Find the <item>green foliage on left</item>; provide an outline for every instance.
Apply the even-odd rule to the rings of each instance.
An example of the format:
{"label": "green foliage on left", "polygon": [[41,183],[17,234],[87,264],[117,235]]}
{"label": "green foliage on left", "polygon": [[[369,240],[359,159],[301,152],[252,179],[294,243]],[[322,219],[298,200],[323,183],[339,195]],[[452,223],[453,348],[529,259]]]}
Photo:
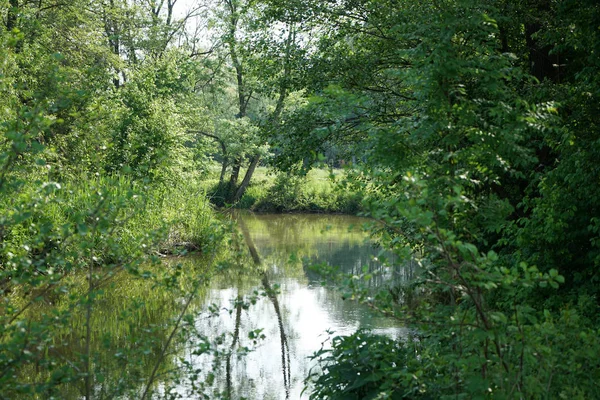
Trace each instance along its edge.
{"label": "green foliage on left", "polygon": [[[212,272],[211,257],[218,249],[224,233],[203,195],[188,182],[170,190],[162,186],[147,186],[127,177],[100,177],[81,175],[79,181],[67,180],[60,182],[48,180],[48,170],[43,158],[43,146],[27,146],[28,137],[10,127],[6,134],[13,142],[2,155],[1,200],[0,290],[2,297],[0,308],[0,394],[12,398],[90,398],[105,395],[138,397],[145,388],[154,388],[155,365],[165,368],[164,350],[171,330],[176,330],[179,323],[166,313],[140,321],[139,314],[153,314],[157,307],[149,293],[162,293],[159,304],[169,303],[169,309],[175,313],[187,313],[176,298],[195,298],[199,288]],[[205,270],[194,268],[184,272],[181,267],[163,265],[159,256],[166,251],[182,253],[189,250],[201,251],[207,257]],[[115,291],[115,285],[129,299],[118,308],[105,309],[105,292]],[[33,136],[37,126],[46,126],[25,114],[18,124],[27,124]],[[33,156],[39,159],[25,173],[19,164]],[[117,373],[125,368],[129,371],[120,377]],[[139,286],[140,293],[131,290]]]}
{"label": "green foliage on left", "polygon": [[[196,184],[198,171],[188,158],[184,125],[178,120],[176,104],[185,101],[192,67],[177,51],[134,50],[134,54],[153,54],[124,68],[122,54],[107,45],[117,37],[106,38],[108,19],[104,2],[78,1],[52,4],[13,1],[0,3],[0,12],[6,24],[0,28],[0,181],[0,398],[150,398],[157,387],[158,375],[170,387],[174,381],[195,373],[176,362],[169,352],[196,331],[185,324],[204,284],[209,278],[226,232]],[[166,253],[181,254],[196,251],[204,259],[193,266],[162,262]]]}
{"label": "green foliage on left", "polygon": [[183,56],[174,51],[167,54],[159,60],[148,62],[139,66],[129,79],[128,83],[119,92],[119,104],[112,111],[118,115],[118,122],[112,131],[107,141],[106,171],[111,174],[124,169],[132,173],[135,178],[153,181],[166,181],[180,173],[190,164],[191,150],[185,146],[185,141],[189,139],[178,115],[177,103],[179,94],[186,92],[181,82],[185,82],[185,68]]}

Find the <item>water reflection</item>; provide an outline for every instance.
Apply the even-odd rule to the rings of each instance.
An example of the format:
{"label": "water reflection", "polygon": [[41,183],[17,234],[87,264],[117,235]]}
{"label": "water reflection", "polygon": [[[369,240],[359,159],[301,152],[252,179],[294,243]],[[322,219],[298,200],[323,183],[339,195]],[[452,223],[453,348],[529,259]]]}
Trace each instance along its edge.
{"label": "water reflection", "polygon": [[[208,291],[206,302],[221,310],[218,318],[203,314],[198,317],[197,325],[209,338],[227,337],[229,346],[223,366],[215,357],[204,355],[188,359],[204,371],[203,380],[209,372],[216,374],[214,396],[233,399],[294,399],[307,398],[309,394],[303,392],[303,380],[308,374],[311,366],[308,357],[328,339],[327,331],[332,330],[339,334],[349,334],[365,326],[376,332],[396,337],[404,333],[394,322],[377,315],[353,302],[343,301],[339,293],[332,289],[321,286],[321,278],[309,267],[318,262],[341,267],[344,272],[358,273],[364,270],[383,272],[372,284],[410,279],[411,268],[387,267],[375,259],[379,251],[366,241],[367,236],[359,227],[368,220],[346,216],[300,215],[260,215],[244,214],[239,224],[255,264],[261,267],[248,276],[242,273],[232,278],[215,281]],[[261,329],[266,338],[260,341],[256,332]],[[248,307],[250,299],[256,303]]]}

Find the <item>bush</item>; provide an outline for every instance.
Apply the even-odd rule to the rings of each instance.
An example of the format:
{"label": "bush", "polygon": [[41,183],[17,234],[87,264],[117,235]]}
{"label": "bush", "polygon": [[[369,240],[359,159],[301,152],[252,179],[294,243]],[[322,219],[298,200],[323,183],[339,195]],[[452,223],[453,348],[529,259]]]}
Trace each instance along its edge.
{"label": "bush", "polygon": [[313,369],[305,382],[312,390],[310,399],[351,400],[422,398],[418,380],[413,379],[414,372],[422,376],[422,372],[409,371],[408,365],[420,364],[413,351],[403,343],[381,335],[376,335],[364,330],[360,330],[350,336],[337,336],[332,339],[332,349],[323,349],[312,357],[318,361],[318,367]]}

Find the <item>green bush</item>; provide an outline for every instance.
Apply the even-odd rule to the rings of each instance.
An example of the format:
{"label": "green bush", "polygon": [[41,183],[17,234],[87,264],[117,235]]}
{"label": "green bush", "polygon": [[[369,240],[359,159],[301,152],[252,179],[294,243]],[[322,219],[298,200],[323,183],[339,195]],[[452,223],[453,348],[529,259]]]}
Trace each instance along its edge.
{"label": "green bush", "polygon": [[312,357],[318,361],[317,367],[314,367],[306,381],[307,387],[312,389],[310,399],[343,400],[399,399],[406,398],[424,398],[418,379],[414,379],[414,374],[408,365],[421,364],[415,356],[416,353],[407,346],[386,336],[376,335],[364,330],[360,330],[351,335],[333,337],[330,349],[322,349]]}

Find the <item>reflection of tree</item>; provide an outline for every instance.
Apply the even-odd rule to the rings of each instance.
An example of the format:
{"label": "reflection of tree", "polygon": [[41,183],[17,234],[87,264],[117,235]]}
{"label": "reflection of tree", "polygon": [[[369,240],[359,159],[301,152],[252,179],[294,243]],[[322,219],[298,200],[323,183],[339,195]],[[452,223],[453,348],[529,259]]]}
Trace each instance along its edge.
{"label": "reflection of tree", "polygon": [[[340,268],[339,272],[344,274],[359,275],[366,273],[372,275],[367,285],[373,288],[389,287],[391,291],[412,280],[416,266],[412,261],[398,264],[393,253],[379,254],[380,250],[368,242],[366,233],[357,228],[349,232],[348,225],[358,226],[370,220],[351,216],[298,214],[294,215],[261,215],[243,214],[238,216],[238,221],[248,247],[255,263],[259,264],[266,259],[288,278],[291,272],[307,278],[310,283],[322,282],[323,277],[311,267],[321,263]],[[343,314],[348,313],[359,317],[367,327],[373,316],[366,310],[357,313],[357,304],[340,301],[339,295],[331,291],[328,291],[323,303],[332,305]],[[294,254],[298,260],[303,258],[303,262],[289,263],[290,254]],[[383,256],[388,262],[381,262],[376,256]]]}
{"label": "reflection of tree", "polygon": [[[329,241],[346,241],[358,244],[364,242],[368,235],[361,231],[358,226],[369,221],[363,218],[341,215],[288,214],[280,215],[262,215],[242,214],[240,219],[243,219],[252,234],[254,242],[259,248],[274,248],[294,251],[299,248],[311,248],[313,244]],[[352,225],[357,226],[351,231],[347,228]]]}
{"label": "reflection of tree", "polygon": [[[416,269],[416,263],[410,260],[399,263],[397,258],[392,252],[386,251],[381,254],[381,250],[366,242],[359,244],[343,241],[337,242],[330,241],[314,244],[313,254],[304,265],[305,271],[311,282],[322,280],[320,276],[309,267],[316,264],[325,263],[330,266],[339,267],[339,271],[344,274],[358,275],[366,272],[373,275],[369,283],[372,287],[380,287],[384,285],[400,285],[412,280]],[[384,263],[379,258],[386,259]]]}
{"label": "reflection of tree", "polygon": [[282,367],[285,391],[286,391],[286,399],[288,399],[290,394],[291,375],[290,368],[290,361],[288,341],[286,336],[281,312],[278,300],[276,296],[276,293],[271,286],[266,272],[263,274],[262,283],[268,297],[273,305],[277,317],[280,335]]}
{"label": "reflection of tree", "polygon": [[[291,377],[290,366],[290,361],[288,341],[286,335],[281,311],[275,290],[272,287],[269,281],[267,273],[263,271],[262,278],[262,283],[267,296],[273,305],[277,318],[280,336],[281,346],[281,355],[284,386],[286,393],[286,399],[288,399],[290,394]],[[261,265],[261,259],[246,225],[243,218],[238,218],[239,224],[253,260],[256,265]],[[238,328],[236,319],[236,321],[236,331]],[[228,389],[229,387],[229,379],[228,381]]]}
{"label": "reflection of tree", "polygon": [[[308,274],[308,265],[321,262],[340,266],[345,273],[360,274],[365,271],[373,273],[377,284],[381,282],[391,283],[390,276],[395,276],[395,269],[385,267],[382,262],[373,258],[379,251],[364,240],[367,235],[362,232],[348,233],[347,224],[363,221],[354,217],[287,215],[238,215],[237,220],[242,246],[248,249],[248,257],[239,262],[239,268],[229,268],[229,275],[221,274],[213,284],[217,284],[223,299],[237,299],[230,311],[228,322],[229,339],[224,344],[225,348],[220,383],[223,396],[229,398],[244,394],[249,398],[282,398],[285,390],[286,398],[295,397],[298,388],[292,378],[296,378],[297,369],[309,368],[303,353],[308,342],[303,338],[306,314],[303,309],[305,299],[320,316],[316,326],[341,330],[369,327],[394,330],[398,324],[377,315],[368,308],[354,302],[343,301],[336,289],[315,285],[306,287],[312,278]],[[266,329],[271,340],[255,353],[248,355],[248,364],[239,372],[236,368],[236,356],[243,348],[246,325]],[[249,314],[241,314],[256,298],[261,292],[265,295],[249,310]],[[282,285],[283,294],[278,294],[278,284]],[[332,228],[321,234],[327,225]],[[315,276],[313,281],[320,281],[321,277]],[[281,357],[273,357],[278,352]]]}
{"label": "reflection of tree", "polygon": [[[253,247],[249,249],[254,259],[254,253],[260,252],[262,264],[277,266],[274,277],[281,273],[287,278],[293,277],[304,280],[307,274],[302,268],[301,260],[307,258],[321,261],[330,259],[332,252],[336,252],[342,245],[347,249],[363,249],[367,234],[357,228],[368,220],[352,216],[336,215],[313,215],[309,214],[267,215],[240,214],[237,221],[243,220],[245,236],[249,236],[251,231]],[[357,226],[353,231],[348,230],[349,225]],[[347,261],[342,264],[347,266]]]}
{"label": "reflection of tree", "polygon": [[236,314],[234,330],[232,342],[229,353],[228,352],[226,363],[226,375],[227,395],[230,400],[231,398],[232,381],[231,378],[231,360],[236,346],[239,340],[239,334],[241,322],[242,307],[243,303],[243,299],[238,295],[236,302]]}
{"label": "reflection of tree", "polygon": [[[32,310],[32,318],[51,318],[56,332],[46,340],[54,342],[48,349],[48,358],[53,360],[52,368],[44,366],[45,360],[41,360],[39,365],[27,366],[21,370],[23,382],[45,382],[60,371],[82,368],[73,361],[86,352],[86,325],[88,321],[90,326],[89,351],[93,372],[103,379],[92,381],[92,396],[99,398],[115,398],[135,392],[131,397],[140,398],[143,390],[150,394],[159,384],[152,376],[160,376],[162,383],[167,383],[172,376],[169,372],[177,370],[176,358],[170,350],[179,345],[179,336],[172,333],[178,317],[197,308],[203,300],[204,290],[196,285],[203,279],[201,270],[205,265],[206,259],[185,259],[181,268],[185,285],[177,289],[167,287],[161,280],[178,270],[174,263],[166,262],[160,265],[147,265],[143,268],[149,277],[142,277],[123,271],[116,271],[110,278],[95,299],[91,315],[86,321],[87,308],[76,306],[79,299],[68,296],[52,298],[53,304],[49,302]],[[81,399],[84,388],[79,388],[71,379],[65,379],[64,384],[54,389],[61,399]],[[83,292],[86,281],[82,274],[74,274],[68,278],[69,290],[74,293]],[[54,317],[57,312],[69,312],[70,319],[69,323]],[[180,301],[196,289],[191,301]]]}

